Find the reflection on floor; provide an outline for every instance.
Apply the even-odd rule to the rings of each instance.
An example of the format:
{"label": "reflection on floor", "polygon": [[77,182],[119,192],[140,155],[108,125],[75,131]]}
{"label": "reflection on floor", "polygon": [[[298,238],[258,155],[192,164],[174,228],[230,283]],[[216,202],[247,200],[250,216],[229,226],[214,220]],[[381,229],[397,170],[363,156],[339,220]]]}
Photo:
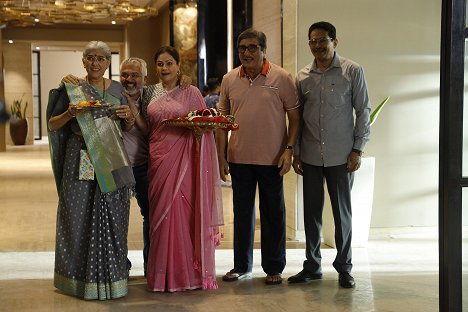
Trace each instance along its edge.
{"label": "reflection on floor", "polygon": [[[132,202],[129,236],[129,257],[133,262],[128,297],[106,302],[89,302],[65,295],[53,288],[52,281],[54,256],[55,220],[57,200],[46,143],[27,147],[9,146],[6,153],[0,153],[0,199],[2,215],[0,219],[0,310],[9,311],[247,311],[432,311],[438,311],[438,259],[437,232],[434,228],[414,236],[413,231],[403,232],[399,230],[392,236],[375,232],[367,247],[353,249],[354,276],[358,286],[354,289],[339,289],[337,281],[337,275],[331,264],[335,255],[335,249],[322,249],[324,279],[303,285],[289,285],[285,282],[277,286],[266,286],[260,264],[260,252],[256,249],[254,255],[255,266],[252,279],[231,283],[222,282],[220,277],[231,268],[233,255],[228,242],[216,254],[219,290],[194,291],[172,294],[154,294],[146,291],[146,282],[143,276],[141,248],[141,219],[136,203]],[[300,271],[304,258],[303,243],[288,242],[287,265],[282,277],[286,278]],[[226,234],[232,232],[228,207]],[[224,195],[229,196],[230,188],[223,188]]]}

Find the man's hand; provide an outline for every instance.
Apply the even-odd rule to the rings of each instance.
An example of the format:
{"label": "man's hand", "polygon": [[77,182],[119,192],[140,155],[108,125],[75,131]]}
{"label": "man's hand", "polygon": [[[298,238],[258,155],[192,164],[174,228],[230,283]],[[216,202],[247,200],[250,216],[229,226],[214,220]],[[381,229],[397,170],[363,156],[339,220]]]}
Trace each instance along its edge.
{"label": "man's hand", "polygon": [[279,168],[281,168],[280,175],[281,176],[283,176],[291,169],[292,159],[293,150],[291,149],[285,149],[279,160],[278,167]]}
{"label": "man's hand", "polygon": [[128,121],[134,119],[133,113],[128,105],[119,105],[115,111],[115,112],[118,118],[123,119],[126,121]]}
{"label": "man's hand", "polygon": [[192,81],[192,80],[189,76],[183,75],[181,75],[180,80],[180,88],[182,89],[186,89],[191,85]]}
{"label": "man's hand", "polygon": [[220,173],[220,177],[222,181],[226,182],[226,175],[230,174],[229,173],[229,166],[227,160],[223,157],[218,157],[219,169]]}
{"label": "man's hand", "polygon": [[352,151],[349,155],[347,159],[347,170],[348,172],[352,172],[358,170],[360,167],[361,161],[361,157],[359,153],[354,151]]}
{"label": "man's hand", "polygon": [[300,175],[303,175],[302,163],[299,155],[294,155],[293,160],[293,165],[292,165],[295,172]]}
{"label": "man's hand", "polygon": [[135,115],[139,112],[138,111],[136,107],[136,100],[132,96],[128,94],[125,91],[121,93],[126,99],[129,106],[132,111],[133,115]]}

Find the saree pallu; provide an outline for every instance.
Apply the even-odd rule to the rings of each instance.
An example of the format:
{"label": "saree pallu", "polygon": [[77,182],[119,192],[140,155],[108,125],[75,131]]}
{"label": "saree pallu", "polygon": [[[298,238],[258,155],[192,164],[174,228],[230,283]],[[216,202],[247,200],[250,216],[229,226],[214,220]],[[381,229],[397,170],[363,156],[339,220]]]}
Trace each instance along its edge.
{"label": "saree pallu", "polygon": [[[114,191],[120,188],[135,185],[134,177],[122,139],[122,135],[120,127],[108,115],[112,114],[108,107],[99,107],[86,110],[76,116],[79,125],[89,153],[101,191],[105,193]],[[120,100],[107,93],[103,94],[85,82],[78,85],[65,83],[66,90],[69,98],[72,103],[80,103],[91,99],[95,100],[105,96],[104,100],[107,104],[120,105]]]}
{"label": "saree pallu", "polygon": [[[89,300],[94,299],[102,300],[119,298],[124,296],[128,293],[127,282],[128,277],[127,264],[127,241],[131,187],[124,186],[114,191],[103,193],[97,180],[79,180],[80,151],[88,149],[82,136],[72,133],[69,123],[59,130],[49,132],[51,156],[59,197],[56,227],[56,241],[54,279],[54,286],[68,294]],[[64,88],[51,91],[47,113],[47,118],[63,113],[67,108],[70,101]],[[107,91],[120,95],[121,89],[120,84],[113,82]]]}
{"label": "saree pallu", "polygon": [[215,263],[215,248],[219,243],[219,227],[223,222],[221,202],[221,192],[216,150],[213,133],[204,133],[199,142],[191,130],[183,128],[164,126],[160,123],[163,119],[186,115],[189,111],[205,107],[201,95],[193,86],[186,90],[176,89],[168,93],[168,95],[152,101],[148,107],[148,117],[151,127],[150,140],[150,157],[148,173],[150,184],[149,188],[150,212],[150,228],[151,242],[147,272],[148,289],[152,291],[167,291],[172,292],[199,288],[206,289],[217,289]]}

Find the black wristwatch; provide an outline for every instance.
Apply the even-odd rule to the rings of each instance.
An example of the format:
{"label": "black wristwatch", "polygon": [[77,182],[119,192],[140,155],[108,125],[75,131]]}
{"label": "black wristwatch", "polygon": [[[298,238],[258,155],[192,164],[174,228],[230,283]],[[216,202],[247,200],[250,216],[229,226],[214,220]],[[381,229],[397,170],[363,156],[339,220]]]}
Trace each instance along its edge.
{"label": "black wristwatch", "polygon": [[285,149],[292,150],[293,150],[293,146],[289,145],[287,145],[286,144]]}

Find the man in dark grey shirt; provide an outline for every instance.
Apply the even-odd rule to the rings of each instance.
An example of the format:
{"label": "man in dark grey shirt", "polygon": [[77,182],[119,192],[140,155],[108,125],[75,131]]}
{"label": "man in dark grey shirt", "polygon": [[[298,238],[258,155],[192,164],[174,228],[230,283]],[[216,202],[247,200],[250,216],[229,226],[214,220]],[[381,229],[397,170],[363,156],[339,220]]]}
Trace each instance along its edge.
{"label": "man in dark grey shirt", "polygon": [[302,114],[302,126],[299,139],[295,147],[293,166],[296,173],[303,175],[304,213],[304,220],[306,239],[306,257],[302,271],[287,280],[291,283],[299,283],[322,278],[320,245],[321,239],[322,216],[324,201],[324,179],[326,180],[334,217],[337,254],[333,264],[339,275],[339,283],[342,288],[355,288],[355,280],[350,274],[352,267],[352,254],[351,250],[352,228],[351,190],[353,179],[353,172],[360,168],[361,156],[370,133],[370,104],[363,70],[357,63],[339,56],[335,50],[338,42],[335,27],[327,22],[319,22],[311,25],[308,32],[310,49],[316,59],[297,73],[297,85]]}

